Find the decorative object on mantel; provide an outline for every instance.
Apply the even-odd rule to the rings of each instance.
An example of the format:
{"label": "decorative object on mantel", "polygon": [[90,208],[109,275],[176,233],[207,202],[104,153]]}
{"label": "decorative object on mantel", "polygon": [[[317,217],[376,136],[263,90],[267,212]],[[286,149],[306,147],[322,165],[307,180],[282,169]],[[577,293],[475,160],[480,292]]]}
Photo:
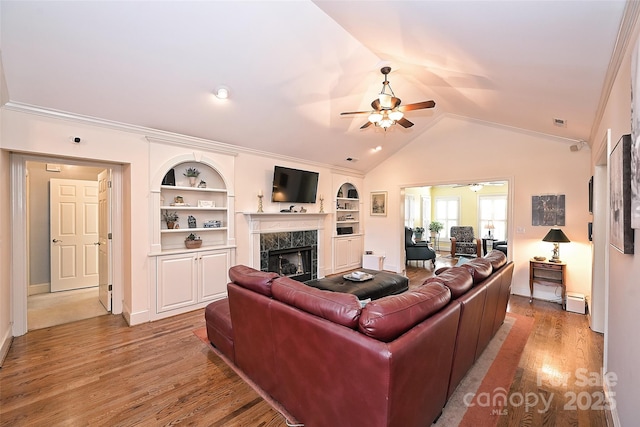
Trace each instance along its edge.
{"label": "decorative object on mantel", "polygon": [[190,234],[189,234],[185,240],[185,244],[186,248],[191,249],[193,249],[200,248],[202,244],[202,240],[196,235],[192,233]]}
{"label": "decorative object on mantel", "polygon": [[305,213],[307,212],[306,208],[302,207],[300,209],[300,213]]}
{"label": "decorative object on mantel", "polygon": [[283,209],[279,211],[282,213],[292,213],[297,212],[293,209],[295,205],[292,205],[288,208],[290,209]]}
{"label": "decorative object on mantel", "polygon": [[194,216],[190,215],[188,217],[188,228],[196,228],[196,220]]}
{"label": "decorative object on mantel", "polygon": [[262,190],[259,190],[258,195],[258,208],[257,212],[262,213],[263,211],[263,194]]}
{"label": "decorative object on mantel", "polygon": [[198,184],[198,188],[206,188],[207,186],[206,182],[204,180],[200,180],[200,183]]}
{"label": "decorative object on mantel", "polygon": [[165,211],[163,213],[163,219],[165,220],[168,229],[172,229],[177,228],[175,223],[178,220],[178,216],[177,212],[173,212]]}
{"label": "decorative object on mantel", "polygon": [[319,197],[320,202],[320,206],[319,213],[324,213],[323,203],[324,199],[323,195],[321,194]]}
{"label": "decorative object on mantel", "polygon": [[189,178],[189,182],[191,187],[195,187],[197,178],[200,175],[200,171],[196,168],[194,167],[190,167],[185,170],[184,176],[185,176]]}

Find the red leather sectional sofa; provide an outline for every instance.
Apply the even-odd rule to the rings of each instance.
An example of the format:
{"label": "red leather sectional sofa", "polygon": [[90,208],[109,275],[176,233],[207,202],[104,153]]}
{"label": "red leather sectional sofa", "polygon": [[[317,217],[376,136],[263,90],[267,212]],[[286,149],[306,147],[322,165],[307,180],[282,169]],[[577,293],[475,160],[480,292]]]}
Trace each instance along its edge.
{"label": "red leather sectional sofa", "polygon": [[362,426],[424,427],[430,425],[439,415],[453,391],[504,321],[514,268],[501,251],[493,251],[485,257],[473,260],[460,267],[446,269],[417,288],[370,302],[363,307],[354,295],[320,290],[272,273],[261,272],[245,266],[234,266],[229,270],[228,298],[209,305],[205,312],[209,340],[239,368],[307,427]]}

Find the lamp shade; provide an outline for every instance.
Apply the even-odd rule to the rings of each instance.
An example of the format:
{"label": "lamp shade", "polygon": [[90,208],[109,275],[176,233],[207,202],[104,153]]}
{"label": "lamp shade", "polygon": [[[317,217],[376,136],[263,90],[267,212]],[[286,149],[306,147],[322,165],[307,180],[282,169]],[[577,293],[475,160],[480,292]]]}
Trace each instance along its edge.
{"label": "lamp shade", "polygon": [[546,242],[561,243],[566,243],[570,242],[570,241],[566,235],[565,235],[561,229],[553,228],[552,228],[542,240]]}

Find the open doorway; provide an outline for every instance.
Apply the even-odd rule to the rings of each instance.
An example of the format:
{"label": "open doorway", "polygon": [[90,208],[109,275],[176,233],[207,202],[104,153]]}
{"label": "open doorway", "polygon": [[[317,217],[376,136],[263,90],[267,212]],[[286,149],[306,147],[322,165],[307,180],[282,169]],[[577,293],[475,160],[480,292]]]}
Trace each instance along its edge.
{"label": "open doorway", "polygon": [[[113,215],[112,211],[122,210],[122,166],[100,162],[27,155],[14,153],[11,158],[12,178],[12,210],[13,236],[12,250],[16,256],[12,265],[12,290],[13,336],[20,336],[30,330],[106,314],[110,311],[115,314],[122,314],[122,279],[121,234],[122,225],[121,216]],[[79,253],[78,257],[70,257],[64,262],[57,261],[52,265],[52,247],[67,238],[55,237],[52,230],[61,228],[60,224],[52,224],[53,220],[50,209],[51,179],[58,179],[64,182],[91,182],[94,199],[79,211],[72,210],[73,201],[63,208],[78,216],[88,209],[97,220],[86,224],[66,224],[63,231],[67,233],[70,227],[89,229],[94,232],[89,241],[84,241],[77,247],[71,247],[65,241],[66,249],[70,254]],[[52,288],[52,275],[55,271],[64,278],[69,277],[76,263],[83,274],[93,271],[98,274],[88,274],[92,281],[65,289]],[[37,310],[41,311],[46,322],[37,320]],[[108,199],[102,190],[108,186]]]}
{"label": "open doorway", "polygon": [[[508,255],[509,211],[509,180],[496,180],[486,182],[427,185],[404,188],[404,227],[412,229],[414,241],[426,241],[436,252],[438,257],[451,257],[450,229],[454,226],[472,226],[474,235],[481,243],[481,256],[500,244],[500,249]],[[431,222],[439,222],[442,228],[434,235],[429,231]]]}
{"label": "open doorway", "polygon": [[102,167],[33,161],[27,161],[27,187],[28,261],[27,322],[28,330],[34,330],[106,314],[109,310],[99,301],[99,250],[101,243],[99,239],[99,177],[106,169]]}

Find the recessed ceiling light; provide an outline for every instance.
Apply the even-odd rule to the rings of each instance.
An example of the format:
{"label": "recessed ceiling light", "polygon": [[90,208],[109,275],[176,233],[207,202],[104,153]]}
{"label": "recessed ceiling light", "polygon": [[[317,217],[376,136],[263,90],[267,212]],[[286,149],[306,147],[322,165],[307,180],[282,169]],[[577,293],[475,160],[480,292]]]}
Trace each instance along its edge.
{"label": "recessed ceiling light", "polygon": [[382,148],[380,145],[372,149],[375,152],[381,151],[382,149]]}
{"label": "recessed ceiling light", "polygon": [[215,96],[219,99],[228,99],[229,95],[229,88],[225,86],[219,86],[215,91]]}

